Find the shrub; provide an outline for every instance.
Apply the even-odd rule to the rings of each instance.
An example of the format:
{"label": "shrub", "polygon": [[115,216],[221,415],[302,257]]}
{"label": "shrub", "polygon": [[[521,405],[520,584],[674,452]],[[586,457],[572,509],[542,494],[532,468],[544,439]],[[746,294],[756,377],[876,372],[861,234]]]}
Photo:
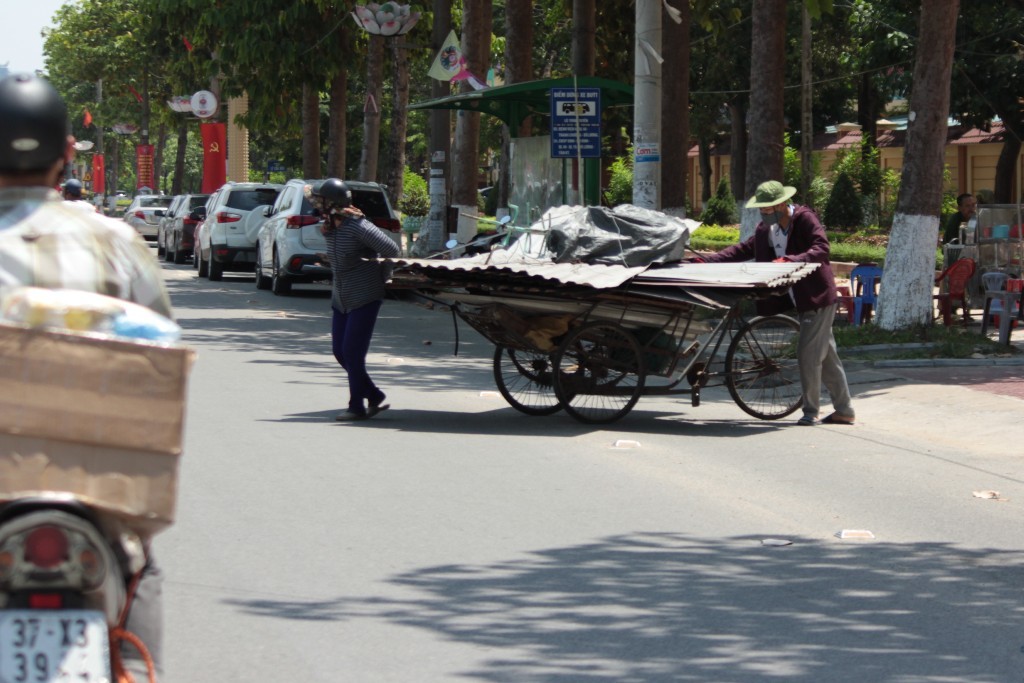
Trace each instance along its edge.
{"label": "shrub", "polygon": [[731,191],[728,179],[724,176],[719,182],[716,193],[708,202],[699,218],[700,222],[722,225],[739,223],[739,218],[735,199]]}
{"label": "shrub", "polygon": [[403,177],[403,193],[398,203],[398,210],[404,214],[414,216],[424,216],[429,213],[430,205],[429,195],[426,181],[419,175],[405,167]]}
{"label": "shrub", "polygon": [[844,172],[837,177],[831,193],[826,204],[823,218],[826,224],[831,227],[853,228],[860,225],[863,218],[863,211],[859,195],[850,176]]}
{"label": "shrub", "polygon": [[610,177],[607,188],[604,194],[606,203],[612,207],[622,204],[632,203],[633,175],[633,150],[630,146],[626,155],[615,159],[609,169]]}

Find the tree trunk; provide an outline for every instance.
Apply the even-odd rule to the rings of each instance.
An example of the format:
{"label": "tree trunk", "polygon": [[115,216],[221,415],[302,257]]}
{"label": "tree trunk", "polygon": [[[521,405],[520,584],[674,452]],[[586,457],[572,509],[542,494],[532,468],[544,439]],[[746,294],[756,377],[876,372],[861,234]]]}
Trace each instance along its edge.
{"label": "tree trunk", "polygon": [[184,188],[185,163],[188,139],[188,122],[183,118],[178,126],[177,137],[177,144],[174,169],[174,177],[171,190],[172,195],[184,194]]}
{"label": "tree trunk", "polygon": [[[759,184],[767,180],[783,180],[785,40],[786,20],[786,0],[757,0],[752,9],[751,86],[749,140],[744,188],[744,196],[751,196]],[[745,239],[752,234],[761,217],[757,209],[743,209],[740,240]]]}
{"label": "tree trunk", "polygon": [[[411,250],[415,256],[424,256],[442,250],[448,236],[448,201],[450,185],[450,151],[451,119],[450,110],[436,109],[430,111],[430,156],[431,162],[428,188],[430,199],[430,212]],[[436,55],[441,48],[451,28],[451,0],[432,0],[433,22],[431,32],[431,52]],[[450,94],[450,83],[431,78],[431,97],[436,98]]]}
{"label": "tree trunk", "polygon": [[[456,113],[456,123],[452,154],[452,183],[453,187],[452,202],[460,214],[477,214],[478,164],[480,113],[461,110]],[[488,66],[491,9],[491,0],[464,0],[462,48],[470,72],[479,75],[487,72]],[[457,233],[460,242],[466,242],[476,234],[476,225],[473,219],[460,218]],[[472,89],[466,81],[462,81],[461,92],[467,92]]]}
{"label": "tree trunk", "polygon": [[[347,130],[348,70],[340,67],[329,83],[330,95],[328,133],[329,138],[327,160],[327,176],[343,179],[348,176],[347,165]],[[339,29],[338,39],[344,49],[350,49],[350,34],[347,28],[347,23],[343,22]]]}
{"label": "tree trunk", "polygon": [[379,151],[381,116],[380,104],[382,91],[384,42],[386,38],[372,34],[369,38],[369,46],[367,58],[367,75],[366,100],[364,104],[363,145],[358,176],[359,180],[372,182],[377,180],[377,172]]}
{"label": "tree trunk", "polygon": [[887,252],[879,300],[877,323],[883,329],[893,330],[931,322],[933,307],[932,298],[936,247],[943,187],[944,149],[946,140],[958,0],[922,0],[905,151],[900,190]]}
{"label": "tree trunk", "polygon": [[311,84],[303,84],[302,95],[302,158],[303,176],[307,179],[321,178],[322,174],[320,154],[320,126],[319,103],[319,89]]}
{"label": "tree trunk", "polygon": [[801,101],[801,163],[800,196],[802,203],[808,204],[810,194],[809,190],[813,172],[813,119],[812,50],[812,36],[811,17],[807,5],[807,0],[804,0],[804,5],[802,10]]}
{"label": "tree trunk", "polygon": [[330,108],[329,119],[328,176],[343,179],[348,175],[346,166],[347,162],[346,147],[347,139],[347,89],[348,85],[347,70],[343,68],[332,78],[330,85]]}
{"label": "tree trunk", "polygon": [[[737,202],[744,202],[747,196],[745,192],[746,156],[748,141],[746,123],[746,109],[742,100],[736,100],[728,104],[731,122],[730,148],[731,154],[730,180],[731,190]],[[740,207],[742,212],[742,203]]]}
{"label": "tree trunk", "polygon": [[157,132],[157,142],[156,142],[153,162],[155,191],[163,191],[167,189],[164,183],[160,182],[164,178],[163,167],[163,160],[167,137],[167,128],[165,123],[160,123]]}
{"label": "tree trunk", "polygon": [[690,65],[689,56],[690,2],[672,3],[681,12],[681,23],[663,19],[662,55],[665,60],[663,67],[662,134],[663,147],[662,168],[662,205],[665,211],[685,215],[687,195],[688,154],[690,146],[689,115],[689,79]]}
{"label": "tree trunk", "polygon": [[573,18],[571,38],[572,45],[571,49],[572,71],[577,76],[593,76],[595,72],[595,65],[596,9],[595,0],[573,0],[572,4]]}
{"label": "tree trunk", "polygon": [[1003,147],[997,160],[995,177],[994,198],[995,203],[1009,204],[1018,202],[1015,196],[1015,179],[1016,163],[1022,146],[1021,140],[1016,131],[1011,131],[1007,126],[1003,139]]}
{"label": "tree trunk", "polygon": [[384,183],[388,190],[393,205],[397,206],[403,193],[404,173],[406,162],[406,138],[408,117],[407,108],[409,101],[409,48],[402,37],[392,38],[391,46],[394,63],[394,86],[391,125],[389,133],[389,160],[384,175]]}
{"label": "tree trunk", "polygon": [[705,208],[712,195],[712,170],[711,165],[710,142],[706,139],[701,139],[699,143],[699,166],[702,183],[701,202]]}
{"label": "tree trunk", "polygon": [[[505,75],[506,85],[531,80],[532,76],[533,14],[533,0],[507,0],[506,10]],[[498,207],[508,207],[511,190],[510,147],[512,133],[506,125],[503,129],[502,144],[502,152],[499,163]],[[528,116],[516,132],[516,137],[530,135],[532,123]]]}

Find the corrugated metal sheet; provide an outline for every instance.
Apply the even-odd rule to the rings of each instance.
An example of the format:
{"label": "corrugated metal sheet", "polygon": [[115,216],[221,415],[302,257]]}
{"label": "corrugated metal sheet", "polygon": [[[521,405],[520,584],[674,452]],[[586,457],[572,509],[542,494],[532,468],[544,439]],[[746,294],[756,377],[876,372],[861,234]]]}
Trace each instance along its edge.
{"label": "corrugated metal sheet", "polygon": [[489,253],[476,256],[443,261],[428,259],[386,259],[395,265],[395,273],[400,274],[402,269],[422,274],[429,278],[436,277],[446,278],[460,272],[480,274],[491,273],[504,276],[514,275],[554,284],[565,284],[589,286],[598,289],[613,288],[623,284],[648,268],[644,267],[629,268],[614,265],[562,264],[553,263],[549,260],[523,260],[504,263],[498,261]]}
{"label": "corrugated metal sheet", "polygon": [[560,264],[538,260],[497,263],[486,254],[444,261],[426,259],[386,259],[395,265],[395,274],[400,280],[403,272],[419,274],[429,280],[439,278],[448,281],[458,278],[460,273],[486,277],[490,274],[502,279],[516,276],[537,282],[586,286],[598,289],[614,288],[632,280],[637,284],[721,288],[769,288],[788,287],[817,268],[817,264],[795,263],[759,263],[681,264],[669,267],[654,268],[644,267],[629,268],[614,265]]}

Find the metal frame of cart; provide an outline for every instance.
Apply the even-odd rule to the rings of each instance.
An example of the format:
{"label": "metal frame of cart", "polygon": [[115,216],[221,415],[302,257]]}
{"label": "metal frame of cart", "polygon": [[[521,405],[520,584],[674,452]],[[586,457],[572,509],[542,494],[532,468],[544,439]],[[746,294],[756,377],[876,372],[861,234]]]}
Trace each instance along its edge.
{"label": "metal frame of cart", "polygon": [[724,385],[740,409],[757,418],[771,420],[788,416],[801,406],[801,389],[796,358],[799,323],[786,315],[747,318],[743,302],[784,290],[815,268],[817,264],[686,264],[668,268],[630,268],[581,264],[521,263],[496,264],[483,257],[450,261],[392,259],[395,267],[391,288],[399,297],[413,297],[443,304],[495,345],[493,371],[498,390],[511,406],[527,415],[549,415],[563,409],[578,421],[597,424],[614,422],[629,413],[642,395],[690,395],[692,405],[698,406],[703,388]]}

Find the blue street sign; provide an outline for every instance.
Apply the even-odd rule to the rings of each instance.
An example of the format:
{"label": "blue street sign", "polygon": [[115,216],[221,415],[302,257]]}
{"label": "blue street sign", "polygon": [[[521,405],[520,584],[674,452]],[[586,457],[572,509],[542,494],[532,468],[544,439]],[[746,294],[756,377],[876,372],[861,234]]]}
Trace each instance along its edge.
{"label": "blue street sign", "polygon": [[268,161],[267,170],[269,172],[282,172],[286,171],[286,168],[282,161],[272,160]]}
{"label": "blue street sign", "polygon": [[601,92],[599,88],[552,88],[550,93],[551,105],[551,158],[574,158],[578,156],[586,158],[599,158],[601,154],[601,135],[600,131],[601,111]]}

